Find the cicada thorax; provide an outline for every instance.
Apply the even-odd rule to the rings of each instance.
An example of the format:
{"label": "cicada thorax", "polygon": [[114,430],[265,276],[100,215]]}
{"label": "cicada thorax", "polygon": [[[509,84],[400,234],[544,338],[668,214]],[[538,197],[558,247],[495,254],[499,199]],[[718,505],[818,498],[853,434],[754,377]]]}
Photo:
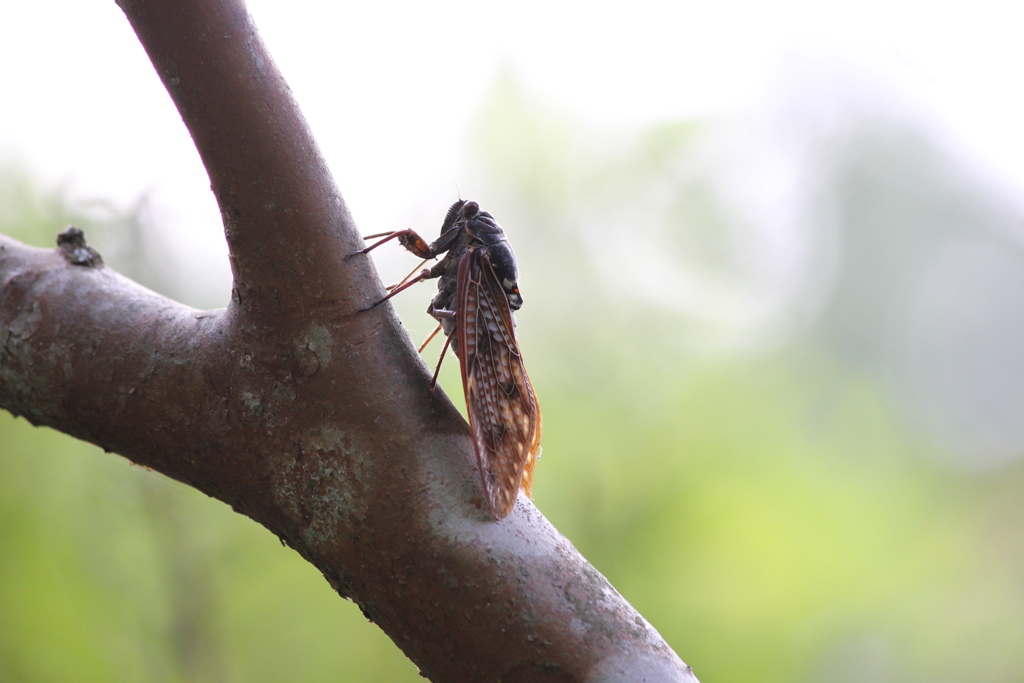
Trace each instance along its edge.
{"label": "cicada thorax", "polygon": [[488,263],[504,293],[510,309],[517,312],[522,306],[523,300],[518,287],[518,265],[514,252],[501,227],[488,212],[481,211],[475,202],[460,200],[451,206],[443,223],[441,237],[435,244],[448,242],[440,245],[448,252],[431,270],[431,277],[438,277],[438,291],[428,308],[428,313],[440,322],[445,335],[451,337],[451,349],[459,356],[459,347],[457,336],[453,337],[458,325],[455,302],[459,266],[471,252]]}
{"label": "cicada thorax", "polygon": [[486,248],[486,258],[492,268],[496,278],[503,290],[511,310],[516,311],[522,307],[523,300],[518,287],[518,267],[514,252],[507,240],[503,239],[501,241]]}

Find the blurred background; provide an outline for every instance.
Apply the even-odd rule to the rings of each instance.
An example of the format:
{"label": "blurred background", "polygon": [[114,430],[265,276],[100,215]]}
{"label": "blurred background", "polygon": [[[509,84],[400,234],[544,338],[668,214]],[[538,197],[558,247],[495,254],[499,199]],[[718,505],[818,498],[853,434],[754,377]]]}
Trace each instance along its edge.
{"label": "blurred background", "polygon": [[[456,197],[475,198],[503,224],[519,255],[525,304],[518,317],[521,342],[544,409],[544,450],[535,485],[535,504],[658,630],[706,683],[1024,681],[1024,125],[1020,75],[1024,54],[1011,3],[831,2],[436,3],[386,2],[354,5],[256,0],[249,8],[295,94],[364,233],[411,227],[431,238]],[[0,412],[0,681],[416,681],[418,673],[385,636],[274,536],[220,503],[118,457]],[[0,232],[46,247],[69,221],[82,226],[112,266],[156,290],[201,309],[226,305],[231,281],[218,213],[190,137],[116,5],[65,1],[5,4],[0,18]],[[416,342],[431,332],[426,284],[396,303]],[[397,281],[416,261],[396,247],[374,252],[384,281]],[[440,382],[461,401],[457,365],[449,361]]]}

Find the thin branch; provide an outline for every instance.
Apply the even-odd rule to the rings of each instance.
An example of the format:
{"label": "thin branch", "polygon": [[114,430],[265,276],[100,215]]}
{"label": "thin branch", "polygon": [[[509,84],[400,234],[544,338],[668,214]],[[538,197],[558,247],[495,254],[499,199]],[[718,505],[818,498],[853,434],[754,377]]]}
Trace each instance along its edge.
{"label": "thin branch", "polygon": [[174,102],[197,147],[221,211],[231,254],[236,303],[270,306],[265,315],[305,318],[311,308],[328,304],[349,311],[380,285],[365,259],[348,262],[340,257],[364,246],[347,209],[292,94],[260,38],[243,3],[205,0],[158,1],[118,0]]}

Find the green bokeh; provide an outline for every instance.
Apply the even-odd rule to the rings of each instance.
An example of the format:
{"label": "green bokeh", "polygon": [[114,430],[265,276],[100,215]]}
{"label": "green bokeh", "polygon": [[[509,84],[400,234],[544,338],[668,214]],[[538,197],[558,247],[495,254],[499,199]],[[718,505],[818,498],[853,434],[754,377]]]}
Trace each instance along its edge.
{"label": "green bokeh", "polygon": [[[578,127],[524,95],[506,78],[482,111],[468,162],[483,183],[481,201],[507,226],[521,260],[526,306],[519,316],[522,343],[544,412],[544,450],[535,481],[535,503],[651,622],[704,681],[722,683],[971,680],[979,683],[1024,680],[1024,473],[1018,463],[976,474],[941,465],[931,446],[894,414],[884,381],[870,365],[852,363],[830,331],[813,326],[759,352],[713,351],[721,334],[705,320],[671,313],[658,304],[603,289],[618,254],[632,243],[588,245],[587,219],[646,196],[658,183],[683,182],[676,198],[662,204],[669,223],[693,228],[665,233],[666,249],[716,283],[742,273],[726,247],[732,219],[699,175],[682,182],[673,175],[677,159],[686,158],[701,127],[691,123],[656,126],[611,150],[588,144]],[[421,681],[394,645],[351,604],[337,597],[318,573],[267,531],[213,500],[125,460],[0,413],[0,681]],[[131,212],[77,205],[68,197],[42,194],[17,171],[8,171],[0,185],[0,231],[44,246],[68,220],[83,224],[105,254],[138,225]],[[124,268],[146,283],[145,254],[123,248]],[[442,384],[459,386],[453,366],[442,372]]]}

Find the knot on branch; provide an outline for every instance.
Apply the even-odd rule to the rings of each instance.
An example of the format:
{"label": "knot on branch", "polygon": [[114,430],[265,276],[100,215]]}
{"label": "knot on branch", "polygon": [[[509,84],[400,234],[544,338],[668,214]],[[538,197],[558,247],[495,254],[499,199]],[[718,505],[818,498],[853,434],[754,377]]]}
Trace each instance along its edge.
{"label": "knot on branch", "polygon": [[66,261],[71,265],[96,268],[103,266],[103,260],[100,254],[86,243],[84,231],[70,224],[65,230],[58,234],[57,244]]}

